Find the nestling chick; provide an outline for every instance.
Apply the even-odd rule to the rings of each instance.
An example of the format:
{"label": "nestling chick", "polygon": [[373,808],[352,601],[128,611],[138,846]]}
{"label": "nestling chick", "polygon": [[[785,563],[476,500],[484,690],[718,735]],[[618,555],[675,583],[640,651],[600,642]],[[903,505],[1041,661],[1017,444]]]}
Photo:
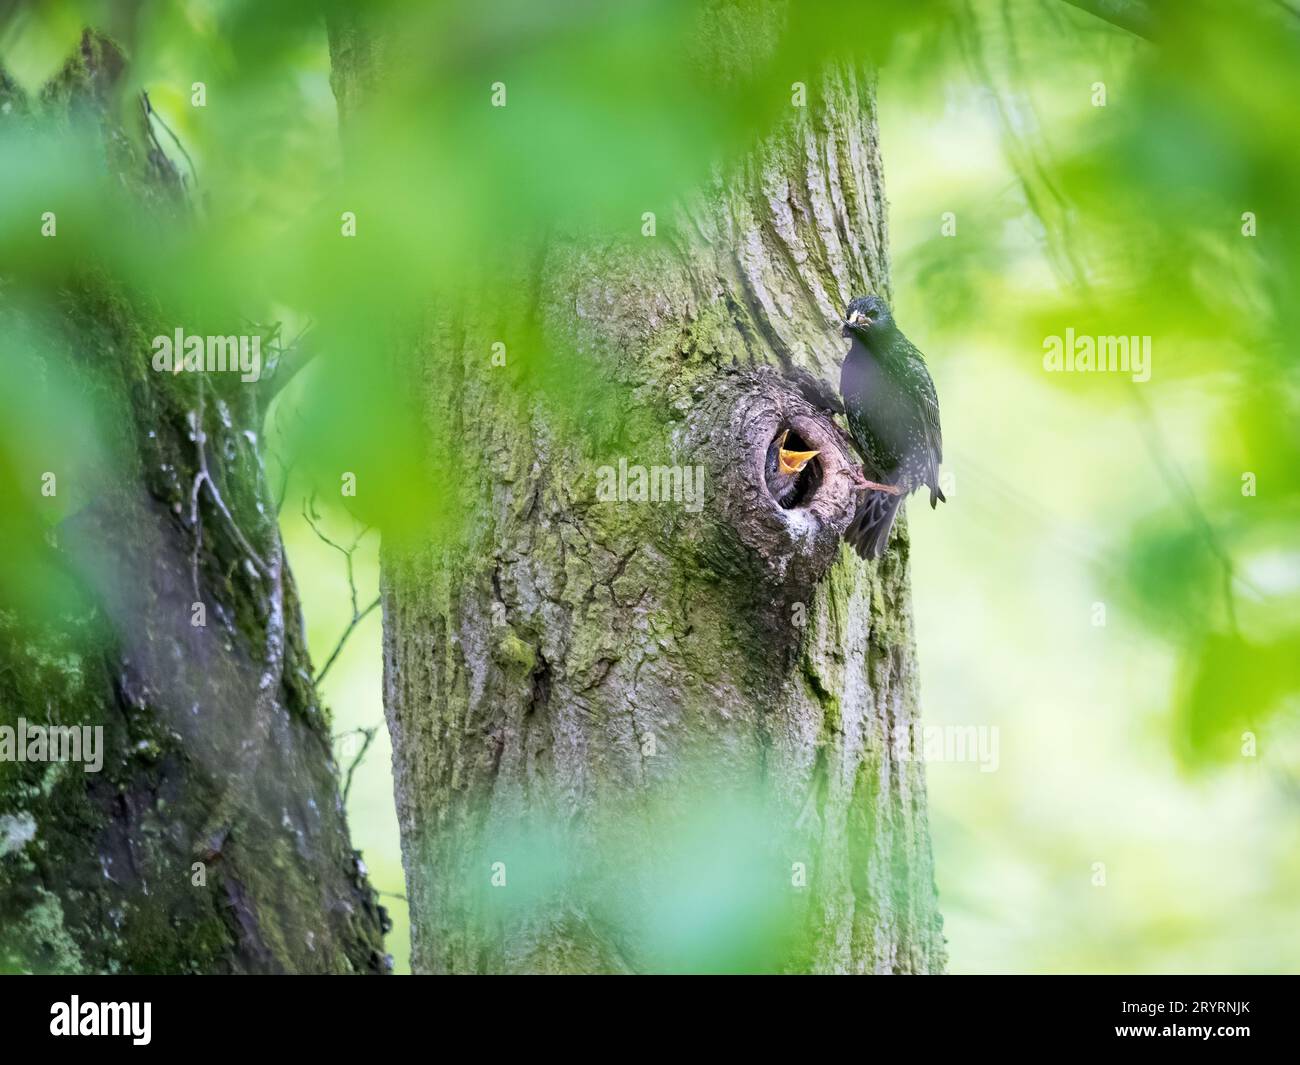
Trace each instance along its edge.
{"label": "nestling chick", "polygon": [[782,432],[780,439],[769,454],[767,464],[767,482],[773,497],[781,507],[788,508],[793,505],[799,489],[799,477],[809,462],[821,452],[817,450],[807,451],[786,450],[785,445],[789,434],[788,430]]}

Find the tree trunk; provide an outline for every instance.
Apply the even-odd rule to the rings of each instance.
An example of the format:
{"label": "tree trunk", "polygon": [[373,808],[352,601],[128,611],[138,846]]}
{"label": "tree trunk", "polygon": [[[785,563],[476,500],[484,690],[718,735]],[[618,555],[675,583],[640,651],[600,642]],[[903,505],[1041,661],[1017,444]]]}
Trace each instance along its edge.
{"label": "tree trunk", "polygon": [[[28,551],[35,593],[0,610],[0,725],[102,727],[103,768],[91,773],[75,762],[0,762],[0,969],[48,972],[362,972],[383,970],[382,911],[350,844],[331,754],[329,721],[315,691],[298,607],[258,449],[265,396],[249,384],[204,382],[201,375],[154,372],[149,338],[199,324],[164,320],[158,308],[80,260],[87,241],[75,223],[105,220],[58,200],[57,186],[50,203],[63,222],[54,241],[72,241],[71,255],[24,259],[46,265],[39,296],[57,292],[57,319],[31,311],[32,278],[10,275],[0,287],[0,334],[21,404],[42,405],[53,381],[95,401],[96,430],[69,422],[47,439],[79,433],[95,445],[80,454],[34,447],[0,464],[5,499],[18,501],[5,551]],[[148,204],[139,229],[187,224],[180,180],[147,129],[138,103],[120,99],[124,57],[111,43],[88,32],[77,55],[38,99],[29,99],[0,73],[0,131],[14,151],[76,135],[105,166],[105,190],[128,188],[135,205]],[[55,474],[55,494],[41,498],[43,471]],[[41,506],[67,515],[57,524],[41,517]]]}
{"label": "tree trunk", "polygon": [[[450,439],[467,475],[446,488],[445,511],[472,515],[468,535],[454,543],[384,542],[385,697],[417,972],[742,970],[937,973],[946,961],[926,821],[924,778],[910,735],[919,710],[904,523],[881,564],[865,564],[839,546],[853,506],[847,467],[856,460],[837,427],[787,379],[796,366],[838,383],[841,311],[851,296],[888,291],[885,212],[871,72],[837,64],[812,88],[810,103],[734,172],[688,198],[659,237],[548,238],[519,286],[496,278],[490,303],[436,316],[410,366],[434,464],[445,463]],[[607,419],[581,396],[558,406],[533,386],[549,370],[542,350],[596,369],[618,396],[622,416]],[[763,464],[786,427],[822,454],[796,508],[778,507],[767,487]],[[358,121],[357,100],[378,83],[362,69],[381,50],[338,23],[330,31],[344,129]],[[619,465],[703,470],[704,495],[653,503],[620,496]],[[503,336],[511,352],[532,344],[536,358],[494,367],[487,355]]]}

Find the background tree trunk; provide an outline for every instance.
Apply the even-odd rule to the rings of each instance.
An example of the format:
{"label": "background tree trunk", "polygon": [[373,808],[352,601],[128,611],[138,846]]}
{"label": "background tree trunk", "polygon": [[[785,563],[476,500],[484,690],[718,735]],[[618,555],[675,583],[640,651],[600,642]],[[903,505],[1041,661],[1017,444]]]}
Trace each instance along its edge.
{"label": "background tree trunk", "polygon": [[[908,731],[919,713],[904,525],[882,563],[865,565],[839,546],[852,506],[846,467],[853,459],[836,428],[780,372],[797,366],[838,384],[840,314],[850,296],[888,291],[885,212],[871,73],[850,65],[830,68],[795,117],[738,169],[695,194],[653,238],[550,236],[522,278],[492,278],[490,303],[436,315],[409,367],[435,466],[454,440],[466,475],[447,489],[445,509],[474,516],[463,542],[384,543],[385,691],[417,971],[628,971],[727,966],[825,972],[937,972],[946,961],[927,830],[924,778]],[[788,903],[766,948],[701,957],[665,943],[664,929],[691,918],[761,940],[745,911],[749,884],[777,885]],[[680,503],[599,502],[600,469],[627,463],[703,466],[705,493],[698,513]],[[556,353],[595,365],[621,398],[621,417],[574,419],[531,387]],[[780,509],[766,488],[762,466],[779,431],[789,426],[822,452],[819,481],[795,510]],[[337,22],[331,29],[334,81],[347,130],[384,48]],[[497,338],[513,351],[532,343],[535,357],[494,368],[489,355]],[[731,847],[757,823],[759,839]]]}
{"label": "background tree trunk", "polygon": [[[66,608],[58,617],[0,609],[0,722],[103,726],[103,770],[87,774],[78,763],[0,763],[0,970],[47,972],[360,972],[385,970],[382,912],[349,839],[332,759],[329,722],[315,691],[297,603],[258,449],[264,398],[249,384],[202,383],[201,375],[155,373],[150,366],[152,336],[199,325],[162,320],[159,310],[85,265],[48,283],[60,292],[59,320],[42,332],[24,307],[22,282],[0,292],[0,335],[8,349],[9,385],[37,404],[43,387],[19,360],[27,358],[41,375],[67,372],[103,415],[95,456],[36,455],[34,467],[3,470],[5,496],[28,502],[40,492],[43,469],[57,473],[58,496],[48,502],[74,511],[52,531],[41,560],[66,593]],[[125,60],[112,43],[88,33],[78,54],[36,101],[0,75],[0,136],[80,126],[106,164],[105,182],[125,185],[156,214],[140,224],[187,225],[179,178],[145,127],[142,110],[117,92]],[[49,346],[46,366],[23,345],[38,334]],[[79,241],[71,210],[57,240]],[[195,625],[198,602],[207,616]]]}

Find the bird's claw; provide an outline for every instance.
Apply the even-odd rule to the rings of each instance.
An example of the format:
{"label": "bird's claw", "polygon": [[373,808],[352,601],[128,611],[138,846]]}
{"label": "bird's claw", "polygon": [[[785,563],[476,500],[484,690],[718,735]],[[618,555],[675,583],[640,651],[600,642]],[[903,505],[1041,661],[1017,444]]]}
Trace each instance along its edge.
{"label": "bird's claw", "polygon": [[855,467],[849,467],[848,471],[856,489],[860,491],[881,491],[893,495],[902,495],[904,490],[901,486],[878,483],[867,479],[862,471]]}

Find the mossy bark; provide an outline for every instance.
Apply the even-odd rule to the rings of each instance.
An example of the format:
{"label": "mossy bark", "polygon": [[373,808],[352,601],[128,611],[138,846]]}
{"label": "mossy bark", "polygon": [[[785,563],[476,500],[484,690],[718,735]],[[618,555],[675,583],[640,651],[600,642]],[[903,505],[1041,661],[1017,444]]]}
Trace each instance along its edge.
{"label": "mossy bark", "polygon": [[[37,394],[54,374],[101,413],[92,452],[55,467],[60,507],[69,512],[41,538],[35,559],[49,603],[6,603],[0,610],[0,723],[103,728],[103,768],[91,773],[75,762],[0,762],[0,970],[48,972],[383,972],[383,914],[349,839],[331,752],[329,719],[314,689],[297,599],[258,452],[264,400],[254,388],[153,372],[150,339],[175,329],[154,303],[86,263],[44,279],[41,322],[34,322],[25,279],[0,287],[0,332],[13,360],[36,367],[37,376],[11,374],[7,386]],[[0,135],[71,129],[95,142],[105,182],[129,195],[158,226],[187,224],[183,183],[143,126],[143,109],[118,92],[125,59],[110,41],[88,32],[78,53],[38,99],[29,99],[0,74]],[[41,488],[39,468],[2,470],[26,506]],[[24,337],[40,335],[41,354],[20,350]]]}
{"label": "mossy bark", "polygon": [[[738,169],[688,198],[656,238],[548,238],[521,278],[494,278],[492,305],[437,313],[407,368],[434,464],[445,463],[450,441],[468,475],[446,485],[441,508],[473,517],[455,543],[385,542],[383,590],[387,706],[417,971],[638,971],[687,968],[748,968],[845,973],[941,971],[946,961],[927,830],[924,779],[910,733],[919,713],[905,522],[882,563],[864,564],[839,545],[851,512],[850,449],[828,415],[788,380],[795,367],[838,382],[840,312],[851,296],[888,291],[885,208],[871,72],[850,64],[828,68],[801,109]],[[727,923],[749,880],[771,881],[788,895],[780,919],[737,928],[760,949],[672,950],[640,917],[663,904],[678,928],[702,907]],[[536,382],[546,358],[493,366],[490,351],[525,322],[535,351],[584,362],[620,397],[620,415],[605,418],[579,394],[556,404]],[[704,468],[703,506],[600,499],[600,479],[620,463]],[[764,461],[781,429],[794,428],[823,451],[816,488],[791,511],[778,507],[765,484]],[[336,87],[346,112],[375,80],[355,68],[376,52],[348,25],[331,27]],[[753,815],[766,830],[755,846],[732,849],[728,830]],[[697,879],[720,897],[688,898]],[[737,820],[715,814],[736,802],[748,812]]]}

